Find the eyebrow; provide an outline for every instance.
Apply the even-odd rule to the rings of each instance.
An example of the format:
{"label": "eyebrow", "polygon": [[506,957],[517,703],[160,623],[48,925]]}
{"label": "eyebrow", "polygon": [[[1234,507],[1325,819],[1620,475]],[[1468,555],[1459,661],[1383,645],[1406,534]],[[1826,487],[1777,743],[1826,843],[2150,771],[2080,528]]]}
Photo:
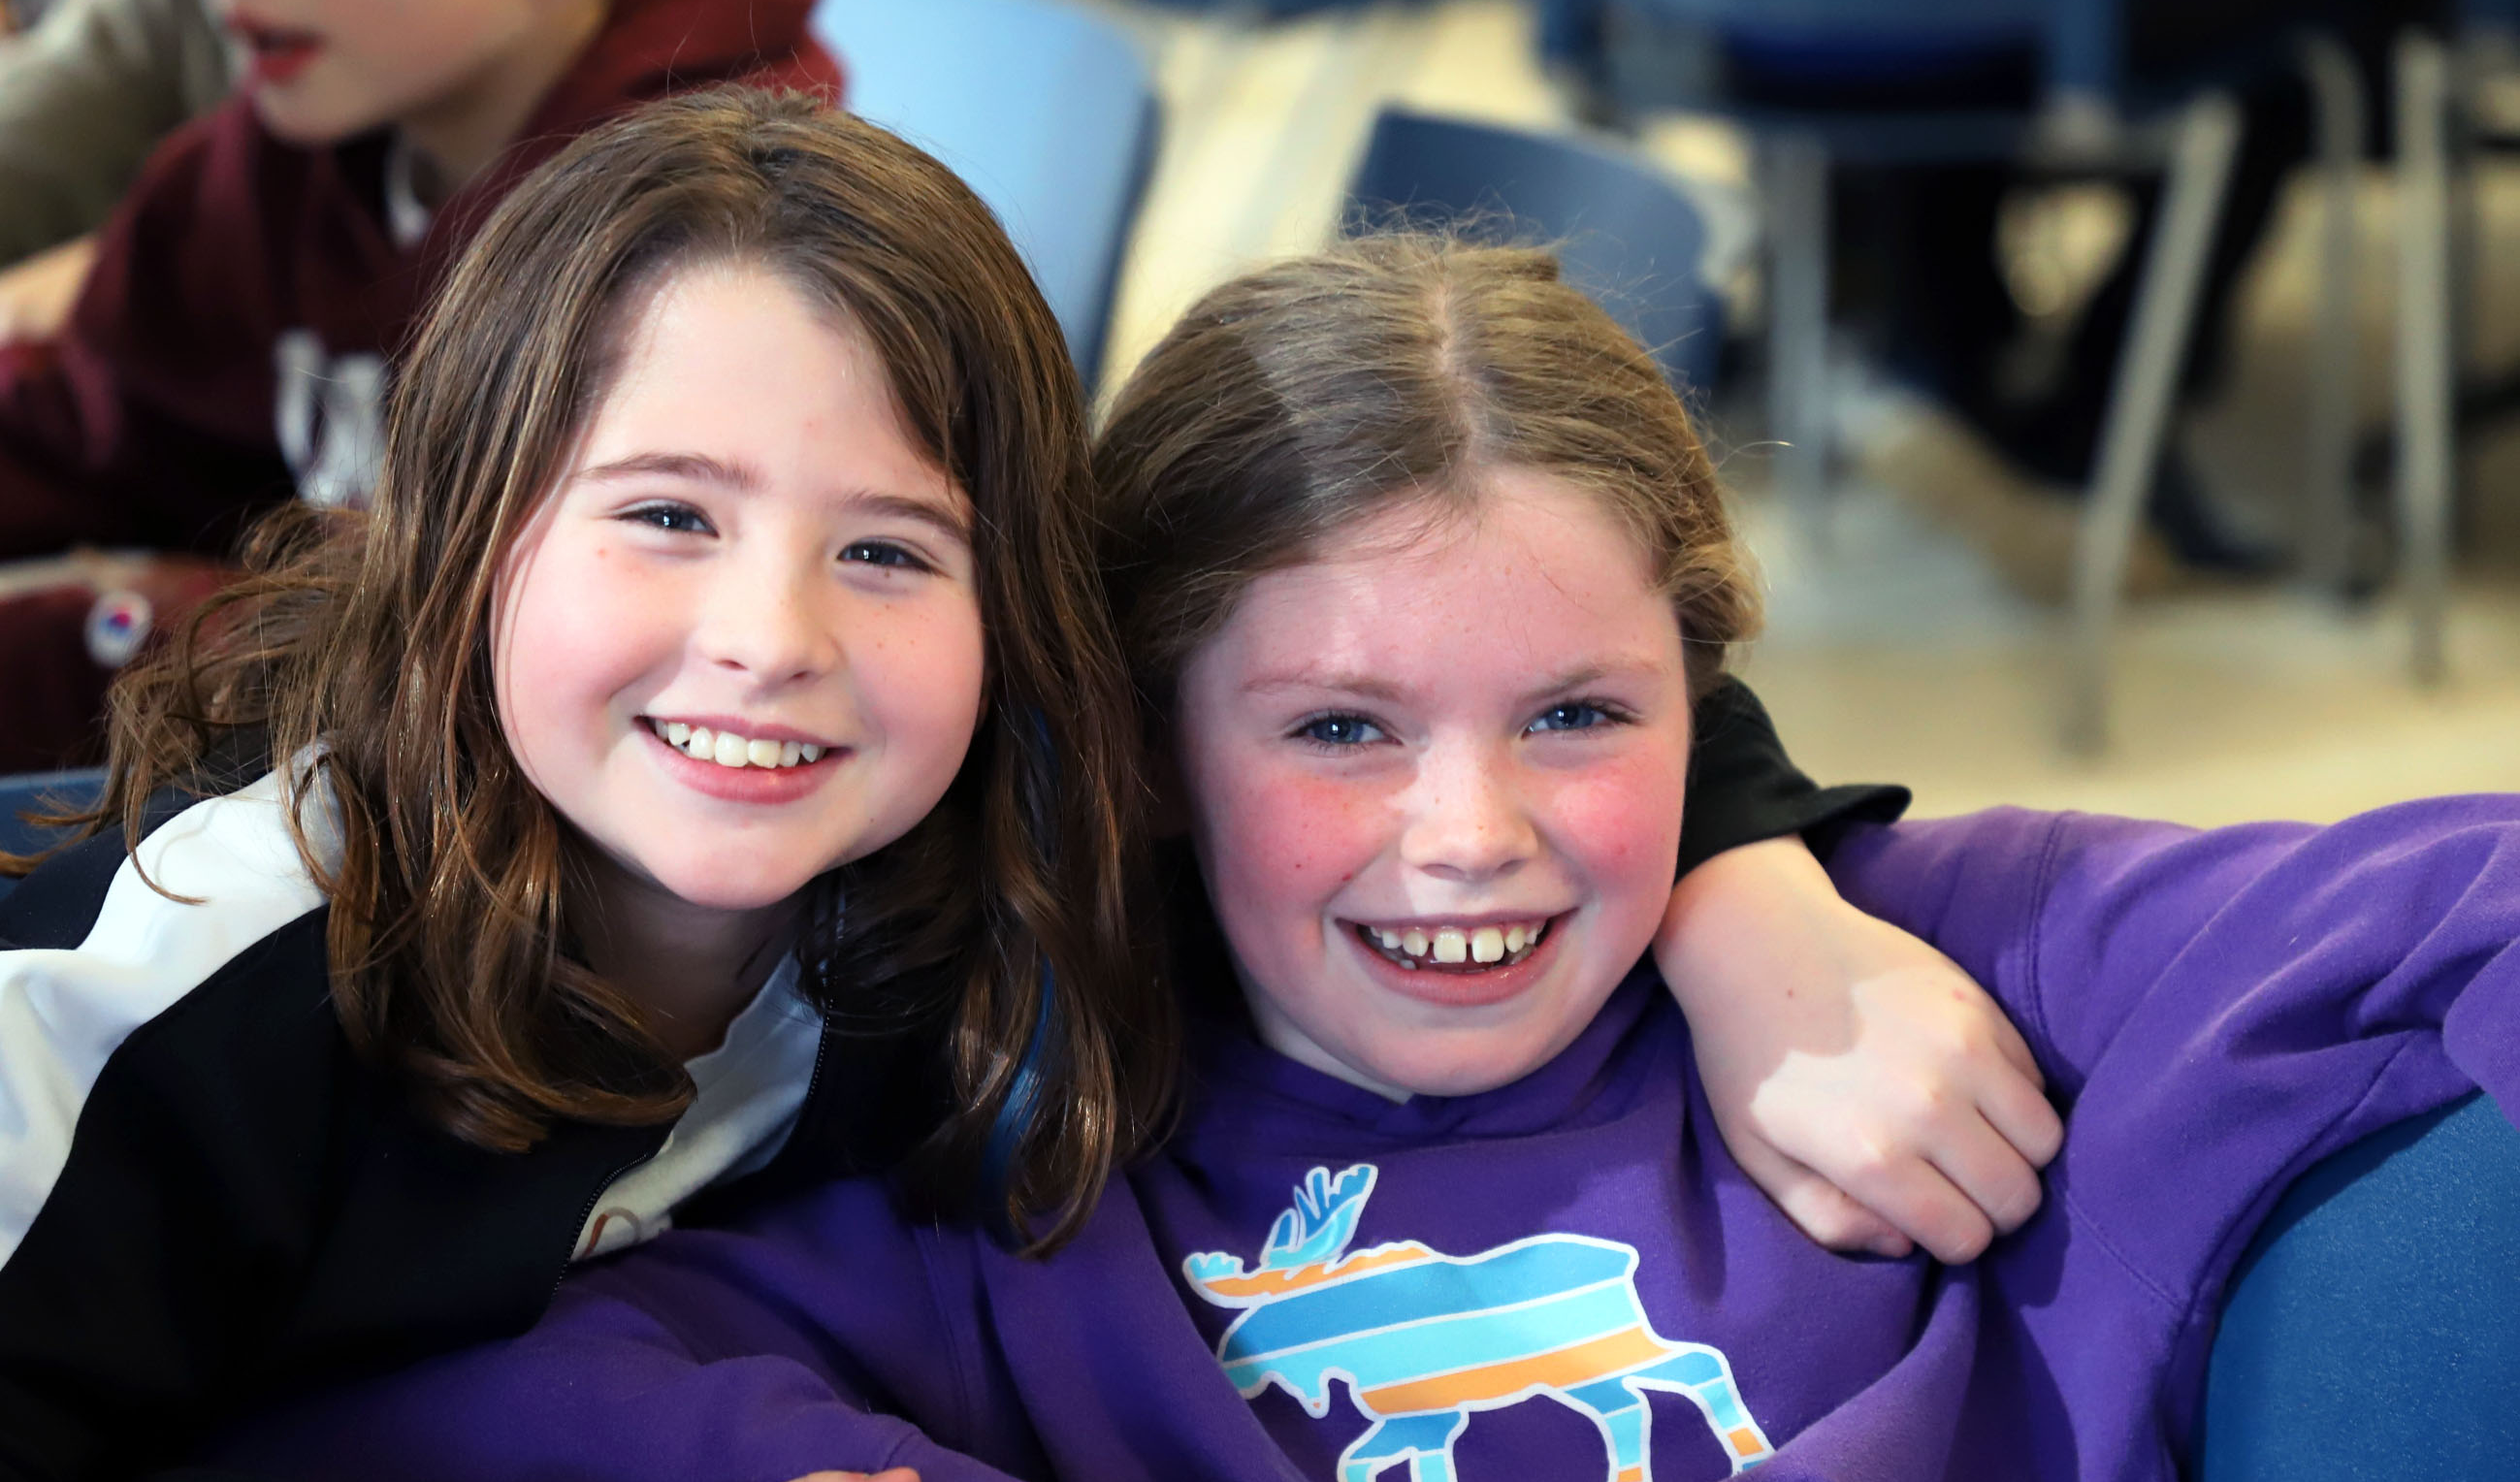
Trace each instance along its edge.
{"label": "eyebrow", "polygon": [[[577,479],[604,482],[653,476],[706,483],[745,493],[759,492],[769,482],[752,464],[690,451],[653,451],[617,459],[580,472]],[[960,506],[945,509],[933,501],[901,494],[863,490],[850,493],[846,502],[855,509],[924,522],[956,540],[968,543],[972,535],[968,516]]]}
{"label": "eyebrow", "polygon": [[[1399,688],[1374,676],[1335,669],[1304,667],[1259,674],[1242,687],[1243,693],[1255,695],[1293,690],[1322,690],[1394,702],[1404,697]],[[1526,692],[1519,702],[1528,704],[1622,675],[1645,676],[1657,667],[1649,662],[1623,657],[1612,661],[1588,663],[1563,672]]]}

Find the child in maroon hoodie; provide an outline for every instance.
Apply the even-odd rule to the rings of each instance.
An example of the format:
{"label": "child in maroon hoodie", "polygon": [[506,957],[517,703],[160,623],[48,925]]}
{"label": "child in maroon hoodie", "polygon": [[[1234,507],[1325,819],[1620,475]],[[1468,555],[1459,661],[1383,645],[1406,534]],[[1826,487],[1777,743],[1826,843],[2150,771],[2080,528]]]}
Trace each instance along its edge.
{"label": "child in maroon hoodie", "polygon": [[227,0],[224,19],[250,58],[247,84],[231,102],[169,138],[101,237],[99,260],[59,341],[0,349],[0,562],[88,547],[138,549],[196,560],[64,564],[59,585],[0,601],[0,695],[10,696],[11,733],[0,741],[0,773],[52,765],[88,743],[112,668],[143,634],[218,584],[218,561],[249,517],[293,495],[321,505],[362,500],[374,473],[385,366],[434,282],[485,212],[527,170],[594,122],[659,96],[733,78],[836,93],[840,70],[807,30],[810,0],[451,0],[393,7],[326,0]]}

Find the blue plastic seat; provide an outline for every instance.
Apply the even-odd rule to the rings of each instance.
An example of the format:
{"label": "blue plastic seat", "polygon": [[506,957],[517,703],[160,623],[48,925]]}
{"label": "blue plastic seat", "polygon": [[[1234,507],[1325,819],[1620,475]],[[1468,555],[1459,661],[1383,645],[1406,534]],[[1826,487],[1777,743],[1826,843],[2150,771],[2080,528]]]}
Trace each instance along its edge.
{"label": "blue plastic seat", "polygon": [[1388,108],[1379,116],[1348,195],[1370,219],[1396,207],[1414,224],[1429,225],[1454,216],[1558,246],[1570,280],[1600,300],[1629,331],[1654,351],[1675,385],[1687,393],[1711,384],[1723,339],[1722,301],[1703,284],[1700,268],[1707,233],[1696,207],[1670,180],[1642,160],[1589,142]]}
{"label": "blue plastic seat", "polygon": [[2481,1096],[2369,1138],[2312,1168],[2286,1192],[2242,1262],[2226,1302],[2210,1364],[2202,1430],[2192,1474],[2202,1482],[2355,1482],[2368,1478],[2502,1479],[2520,1475],[2520,1135],[2492,1100]]}
{"label": "blue plastic seat", "polygon": [[815,31],[844,62],[853,111],[925,148],[963,176],[998,215],[1024,255],[1066,334],[1071,353],[1089,391],[1096,382],[1118,272],[1156,152],[1161,114],[1148,65],[1131,38],[1100,17],[1057,0],[821,0],[812,17]]}
{"label": "blue plastic seat", "polygon": [[[85,769],[60,772],[0,777],[0,852],[22,854],[37,851],[56,841],[54,833],[24,821],[22,813],[88,806],[101,794],[105,776],[101,770]],[[14,877],[0,876],[0,896],[5,896],[15,883]]]}

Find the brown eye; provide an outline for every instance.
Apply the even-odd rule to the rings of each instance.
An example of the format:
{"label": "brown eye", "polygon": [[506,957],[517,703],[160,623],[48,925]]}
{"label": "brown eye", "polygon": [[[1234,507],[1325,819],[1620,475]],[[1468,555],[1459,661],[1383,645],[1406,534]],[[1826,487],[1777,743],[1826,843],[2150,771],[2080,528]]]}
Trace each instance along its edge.
{"label": "brown eye", "polygon": [[659,502],[636,507],[623,513],[620,517],[627,521],[669,532],[703,534],[713,533],[713,528],[703,514],[692,506],[675,502]]}
{"label": "brown eye", "polygon": [[904,547],[885,541],[870,540],[852,543],[841,552],[840,561],[903,569],[922,570],[931,569],[927,563]]}

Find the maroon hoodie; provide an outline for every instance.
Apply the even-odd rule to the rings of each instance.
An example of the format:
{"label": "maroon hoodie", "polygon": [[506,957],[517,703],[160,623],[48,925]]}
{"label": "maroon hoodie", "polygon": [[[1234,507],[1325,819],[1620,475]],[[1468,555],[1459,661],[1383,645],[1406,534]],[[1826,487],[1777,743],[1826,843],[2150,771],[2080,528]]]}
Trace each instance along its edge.
{"label": "maroon hoodie", "polygon": [[[64,336],[48,345],[0,346],[0,562],[81,545],[225,555],[251,517],[296,494],[326,504],[366,495],[380,458],[384,369],[437,282],[498,199],[577,133],[646,101],[736,78],[839,94],[841,69],[806,29],[812,0],[614,0],[608,22],[519,132],[519,142],[435,212],[417,245],[397,246],[386,216],[387,129],[313,151],[272,137],[244,93],[169,137],[102,234],[98,260]],[[87,633],[97,602],[83,587],[65,586],[0,600],[0,709],[12,722],[0,744],[0,774],[95,759],[110,670],[92,655]],[[217,585],[214,574],[171,571],[152,594],[160,630]]]}
{"label": "maroon hoodie", "polygon": [[361,494],[373,466],[382,361],[400,345],[435,281],[496,200],[576,133],[648,100],[736,78],[838,93],[840,67],[807,31],[811,0],[615,0],[608,21],[520,131],[519,143],[438,210],[416,247],[397,247],[386,222],[384,173],[390,134],[382,129],[335,147],[309,150],[274,139],[243,93],[168,139],[102,235],[99,260],[62,337],[52,344],[0,349],[0,561],[48,554],[78,544],[223,554],[248,519],[296,491],[329,502]]}

